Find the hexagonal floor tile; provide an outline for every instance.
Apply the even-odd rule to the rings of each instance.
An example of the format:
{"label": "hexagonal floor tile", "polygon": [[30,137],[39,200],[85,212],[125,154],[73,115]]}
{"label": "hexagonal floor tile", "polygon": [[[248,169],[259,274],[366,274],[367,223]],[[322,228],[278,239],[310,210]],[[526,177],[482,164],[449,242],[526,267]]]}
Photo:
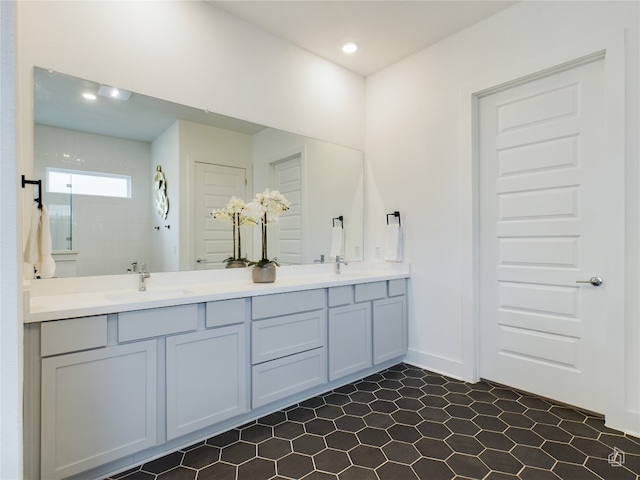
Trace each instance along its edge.
{"label": "hexagonal floor tile", "polygon": [[276,460],[285,456],[292,452],[292,447],[290,441],[277,438],[271,438],[258,445],[258,456],[269,459]]}
{"label": "hexagonal floor tile", "polygon": [[238,478],[245,478],[253,480],[269,480],[275,475],[276,471],[275,461],[259,458],[254,458],[238,467]]}
{"label": "hexagonal floor tile", "polygon": [[339,475],[339,480],[379,480],[379,478],[376,474],[374,470],[358,466],[353,465]]}
{"label": "hexagonal floor tile", "polygon": [[198,480],[236,480],[236,473],[237,467],[224,463],[216,463],[198,471]]}
{"label": "hexagonal floor tile", "polygon": [[240,441],[223,449],[221,453],[221,461],[236,465],[238,465],[256,456],[257,448],[255,444]]}
{"label": "hexagonal floor tile", "polygon": [[386,456],[390,461],[407,465],[410,465],[420,458],[421,455],[413,444],[393,441],[382,447],[382,450]]}
{"label": "hexagonal floor tile", "polygon": [[350,432],[356,432],[360,430],[366,426],[366,425],[363,419],[355,416],[346,415],[338,418],[334,421],[337,429],[340,430]]}
{"label": "hexagonal floor tile", "polygon": [[297,453],[293,453],[276,461],[277,466],[276,466],[278,475],[293,478],[302,478],[310,473],[314,470],[313,462],[311,456],[302,455]]}
{"label": "hexagonal floor tile", "polygon": [[454,479],[456,475],[444,461],[427,458],[422,458],[412,465],[412,468],[421,479],[428,479],[449,480]]}
{"label": "hexagonal floor tile", "polygon": [[341,431],[335,431],[325,437],[325,441],[328,447],[339,450],[347,451],[359,444],[358,438],[354,433]]}
{"label": "hexagonal floor tile", "polygon": [[336,426],[332,421],[320,418],[317,418],[305,423],[305,430],[309,433],[320,435],[325,435],[336,430]]}
{"label": "hexagonal floor tile", "polygon": [[317,435],[309,434],[305,434],[293,440],[292,443],[294,452],[303,453],[309,455],[313,455],[321,451],[326,448],[324,437]]}
{"label": "hexagonal floor tile", "polygon": [[423,438],[414,444],[416,449],[420,452],[422,456],[440,460],[445,460],[454,452],[451,448],[444,440],[428,438]]}
{"label": "hexagonal floor tile", "polygon": [[357,466],[372,468],[375,468],[381,465],[387,460],[384,454],[380,448],[363,445],[359,445],[348,453],[352,463]]}
{"label": "hexagonal floor tile", "polygon": [[386,462],[386,463],[377,468],[376,472],[381,480],[391,479],[414,480],[418,480],[417,476],[413,469],[409,466],[392,462]]}
{"label": "hexagonal floor tile", "polygon": [[366,445],[375,446],[382,446],[389,442],[391,439],[387,432],[381,429],[371,427],[367,427],[360,431],[356,434],[361,443]]}
{"label": "hexagonal floor tile", "polygon": [[313,456],[316,469],[326,472],[337,474],[349,467],[351,464],[349,457],[345,452],[329,449],[327,449]]}
{"label": "hexagonal floor tile", "polygon": [[203,445],[194,449],[190,450],[184,454],[182,461],[182,465],[197,469],[203,468],[216,462],[220,459],[220,448],[207,445]]}
{"label": "hexagonal floor tile", "polygon": [[[404,364],[398,364],[386,370],[283,409],[109,478],[108,480],[310,480],[387,480],[479,478],[486,480],[546,480],[577,479],[584,480],[610,478],[636,480],[640,472],[640,440],[606,427],[602,418],[485,381],[470,384]],[[625,452],[625,465],[613,467],[606,460],[615,447]]]}

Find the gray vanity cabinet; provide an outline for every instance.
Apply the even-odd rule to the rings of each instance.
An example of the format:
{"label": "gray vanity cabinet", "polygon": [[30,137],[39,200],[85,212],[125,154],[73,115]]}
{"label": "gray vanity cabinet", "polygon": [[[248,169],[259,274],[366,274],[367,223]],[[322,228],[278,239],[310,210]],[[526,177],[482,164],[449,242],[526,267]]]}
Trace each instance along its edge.
{"label": "gray vanity cabinet", "polygon": [[347,375],[367,368],[372,365],[372,333],[371,306],[370,301],[353,305],[354,286],[349,285],[329,288],[328,340],[329,346],[328,356],[329,372],[329,380],[332,381]]}
{"label": "gray vanity cabinet", "polygon": [[348,286],[333,287],[328,290],[328,302],[329,306],[328,333],[329,343],[328,348],[329,380],[331,381],[405,355],[407,348],[406,279],[365,283]]}
{"label": "gray vanity cabinet", "polygon": [[377,364],[404,355],[407,350],[406,291],[406,280],[394,280],[388,282],[388,298],[373,301],[372,313],[373,317],[373,363]]}
{"label": "gray vanity cabinet", "polygon": [[247,412],[248,408],[248,377],[246,327],[247,306],[249,301],[245,299],[214,301],[206,304],[206,325],[214,327],[191,333],[166,337],[166,397],[167,419],[167,441]]}
{"label": "gray vanity cabinet", "polygon": [[[110,346],[72,353],[64,353],[65,348],[79,349],[96,347],[96,338],[104,337],[103,346],[107,343],[107,316],[82,319],[85,336],[72,336],[74,320],[63,320],[43,324],[42,339],[42,355],[53,352],[58,355],[43,358],[41,364],[41,478],[52,479],[64,478],[155,445],[157,441],[157,342],[153,340]],[[72,347],[68,346],[67,336],[74,338]]]}
{"label": "gray vanity cabinet", "polygon": [[70,477],[81,479],[102,478],[102,474],[166,452],[177,445],[218,432],[225,425],[242,424],[257,415],[291,405],[392,364],[407,352],[406,280],[400,279],[288,292],[121,312],[97,316],[48,321],[25,328],[27,364],[25,368],[26,451],[28,478],[60,479]]}
{"label": "gray vanity cabinet", "polygon": [[326,294],[324,289],[318,289],[254,297],[252,301],[251,347],[252,379],[252,407],[257,408],[327,382],[326,363]]}

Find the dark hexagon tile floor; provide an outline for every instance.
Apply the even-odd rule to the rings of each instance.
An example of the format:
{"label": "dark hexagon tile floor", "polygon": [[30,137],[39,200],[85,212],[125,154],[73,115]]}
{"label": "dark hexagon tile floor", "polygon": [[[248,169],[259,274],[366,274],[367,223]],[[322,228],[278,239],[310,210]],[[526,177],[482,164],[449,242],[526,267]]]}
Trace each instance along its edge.
{"label": "dark hexagon tile floor", "polygon": [[112,477],[108,480],[469,480],[638,480],[640,473],[640,439],[606,428],[602,418],[539,398],[485,382],[470,384],[400,363],[382,372],[316,397]]}

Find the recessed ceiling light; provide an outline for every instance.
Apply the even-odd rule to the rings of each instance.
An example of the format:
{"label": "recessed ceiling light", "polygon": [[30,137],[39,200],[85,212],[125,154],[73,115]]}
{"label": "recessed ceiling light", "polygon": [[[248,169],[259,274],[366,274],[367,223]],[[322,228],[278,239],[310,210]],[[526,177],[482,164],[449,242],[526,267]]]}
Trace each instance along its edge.
{"label": "recessed ceiling light", "polygon": [[347,54],[351,54],[355,53],[358,49],[358,45],[357,43],[352,41],[347,41],[349,42],[345,42],[342,46],[342,51]]}
{"label": "recessed ceiling light", "polygon": [[85,99],[90,100],[96,100],[97,98],[97,96],[95,94],[91,93],[83,93],[82,95]]}

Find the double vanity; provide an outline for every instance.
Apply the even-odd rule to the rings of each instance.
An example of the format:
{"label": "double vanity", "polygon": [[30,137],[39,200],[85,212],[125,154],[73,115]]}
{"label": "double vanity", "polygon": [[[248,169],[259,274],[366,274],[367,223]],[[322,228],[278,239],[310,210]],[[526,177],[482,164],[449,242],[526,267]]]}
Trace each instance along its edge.
{"label": "double vanity", "polygon": [[124,275],[32,281],[25,292],[25,392],[25,477],[46,479],[103,477],[204,439],[401,362],[407,350],[407,294],[408,264],[349,264],[338,275],[331,264],[280,267],[274,284],[252,284],[250,269],[216,270],[152,274],[145,280],[147,291],[139,291],[137,275]]}

